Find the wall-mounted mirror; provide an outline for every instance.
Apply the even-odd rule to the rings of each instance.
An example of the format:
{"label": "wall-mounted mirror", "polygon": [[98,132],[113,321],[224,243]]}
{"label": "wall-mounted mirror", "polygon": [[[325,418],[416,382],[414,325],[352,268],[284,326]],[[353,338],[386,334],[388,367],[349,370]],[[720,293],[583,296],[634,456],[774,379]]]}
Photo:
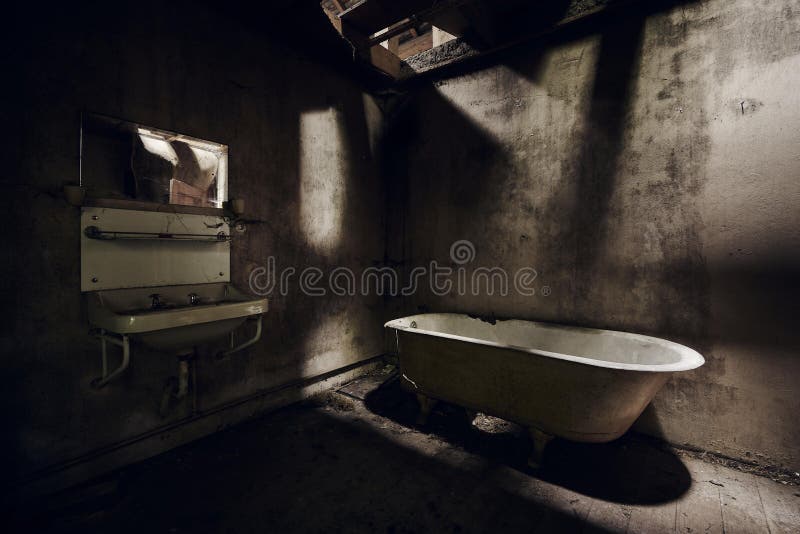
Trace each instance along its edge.
{"label": "wall-mounted mirror", "polygon": [[122,199],[191,206],[220,208],[227,199],[228,146],[99,114],[83,113],[81,123],[80,183],[89,197],[109,199]]}

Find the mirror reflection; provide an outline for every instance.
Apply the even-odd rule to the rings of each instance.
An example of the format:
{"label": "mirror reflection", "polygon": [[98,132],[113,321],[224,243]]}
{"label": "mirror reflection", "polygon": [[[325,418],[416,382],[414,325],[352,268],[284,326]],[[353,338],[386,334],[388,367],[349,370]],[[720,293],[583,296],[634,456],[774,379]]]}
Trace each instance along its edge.
{"label": "mirror reflection", "polygon": [[82,117],[81,130],[81,184],[87,191],[88,196],[98,198],[126,199],[160,203],[221,208],[227,197],[227,146],[225,145],[102,115],[85,113]]}

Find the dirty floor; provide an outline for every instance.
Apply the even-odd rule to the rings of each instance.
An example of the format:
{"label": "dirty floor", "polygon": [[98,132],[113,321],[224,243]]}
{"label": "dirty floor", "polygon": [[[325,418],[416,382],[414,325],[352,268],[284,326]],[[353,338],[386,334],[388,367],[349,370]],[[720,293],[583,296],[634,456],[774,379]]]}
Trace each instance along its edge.
{"label": "dirty floor", "polygon": [[533,474],[526,466],[528,440],[521,427],[481,415],[470,425],[461,409],[440,403],[424,429],[415,427],[416,403],[387,373],[360,378],[339,390],[208,437],[57,496],[20,515],[15,531],[58,532],[236,533],[269,532],[675,532],[775,533],[800,531],[800,488],[690,457],[680,456],[653,441],[630,435],[608,445],[584,445],[555,440],[547,447],[545,468]]}

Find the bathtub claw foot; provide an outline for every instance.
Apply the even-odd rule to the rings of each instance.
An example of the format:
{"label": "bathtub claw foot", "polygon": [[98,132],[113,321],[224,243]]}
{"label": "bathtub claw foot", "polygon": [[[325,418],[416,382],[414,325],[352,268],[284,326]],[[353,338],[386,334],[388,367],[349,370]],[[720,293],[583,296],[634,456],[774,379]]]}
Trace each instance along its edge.
{"label": "bathtub claw foot", "polygon": [[540,469],[543,459],[545,449],[548,443],[555,437],[538,429],[539,428],[529,427],[529,434],[533,443],[533,448],[527,462],[529,467],[534,470]]}
{"label": "bathtub claw foot", "polygon": [[472,426],[477,416],[477,412],[473,410],[466,408],[464,410],[465,417],[468,425]]}
{"label": "bathtub claw foot", "polygon": [[417,417],[416,422],[417,425],[422,426],[426,425],[431,412],[437,402],[436,399],[431,398],[425,395],[417,393],[416,396],[420,407],[420,411]]}

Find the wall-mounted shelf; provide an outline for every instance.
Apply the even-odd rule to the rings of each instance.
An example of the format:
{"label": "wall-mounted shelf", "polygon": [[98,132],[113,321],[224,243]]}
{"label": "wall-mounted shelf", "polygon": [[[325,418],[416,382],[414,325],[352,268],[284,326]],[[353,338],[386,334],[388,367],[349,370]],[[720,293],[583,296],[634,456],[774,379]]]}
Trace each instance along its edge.
{"label": "wall-mounted shelf", "polygon": [[83,202],[83,206],[104,208],[123,209],[141,211],[150,211],[164,213],[175,213],[217,216],[222,217],[226,215],[225,211],[221,208],[194,206],[174,204],[166,204],[136,200],[128,199],[96,198],[87,196]]}
{"label": "wall-mounted shelf", "polygon": [[104,231],[96,226],[89,226],[85,228],[84,233],[88,238],[98,240],[159,240],[182,241],[210,242],[215,243],[230,241],[231,237],[223,231],[216,234],[167,233],[149,232],[117,231]]}

